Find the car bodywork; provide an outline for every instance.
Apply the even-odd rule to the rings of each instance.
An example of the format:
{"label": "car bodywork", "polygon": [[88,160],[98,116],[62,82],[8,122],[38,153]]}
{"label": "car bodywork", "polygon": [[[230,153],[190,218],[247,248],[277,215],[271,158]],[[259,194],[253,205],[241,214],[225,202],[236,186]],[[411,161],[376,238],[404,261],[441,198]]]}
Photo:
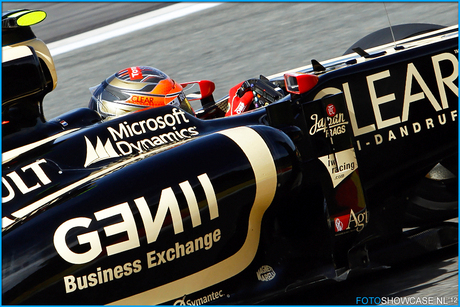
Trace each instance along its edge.
{"label": "car bodywork", "polygon": [[[2,167],[2,278],[3,304],[167,304],[182,305],[255,303],[299,287],[326,281],[342,281],[351,273],[390,265],[400,260],[457,243],[457,224],[444,221],[457,217],[458,93],[458,27],[454,26],[346,55],[275,76],[269,79],[288,93],[285,97],[264,107],[232,117],[203,119],[226,103],[226,98],[213,104],[207,96],[196,117],[172,106],[144,110],[103,122],[96,112],[83,107],[47,121],[43,117],[42,101],[50,87],[50,75],[34,48],[26,43],[15,46],[14,56],[3,58],[3,88],[12,89],[2,100],[3,132]],[[27,84],[28,88],[15,88],[15,84]]]}

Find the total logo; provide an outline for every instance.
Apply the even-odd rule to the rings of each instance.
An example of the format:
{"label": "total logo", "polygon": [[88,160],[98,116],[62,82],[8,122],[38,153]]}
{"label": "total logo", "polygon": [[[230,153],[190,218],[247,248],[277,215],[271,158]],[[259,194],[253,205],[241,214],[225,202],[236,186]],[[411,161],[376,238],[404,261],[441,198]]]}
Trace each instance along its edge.
{"label": "total logo", "polygon": [[[199,134],[195,126],[183,126],[190,122],[186,116],[184,111],[178,108],[173,108],[171,113],[156,117],[130,123],[126,121],[119,123],[117,127],[108,127],[107,129],[111,137],[103,141],[98,136],[95,143],[91,142],[85,135],[86,151],[86,157],[84,167],[86,167],[102,160],[138,153],[143,153],[156,147],[181,141],[190,138]],[[144,135],[148,137],[134,141],[130,141],[131,138]],[[177,125],[181,125],[179,129]]]}
{"label": "total logo", "polygon": [[127,69],[131,80],[139,80],[143,78],[142,71],[139,67],[131,67]]}

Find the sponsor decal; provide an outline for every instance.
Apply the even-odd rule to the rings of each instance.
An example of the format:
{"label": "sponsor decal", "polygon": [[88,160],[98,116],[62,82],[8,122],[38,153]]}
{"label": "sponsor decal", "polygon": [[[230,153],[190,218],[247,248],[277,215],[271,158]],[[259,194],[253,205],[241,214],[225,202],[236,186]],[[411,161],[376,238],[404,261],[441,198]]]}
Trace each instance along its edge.
{"label": "sponsor decal", "polygon": [[[331,103],[327,108],[327,110],[329,117],[324,118],[317,114],[312,114],[310,118],[311,118],[314,122],[309,132],[311,136],[319,132],[323,132],[325,135],[325,137],[331,137],[342,134],[346,132],[346,126],[348,125],[348,121],[346,121],[344,113],[336,113],[335,108]],[[330,106],[334,107],[333,111],[328,110]],[[335,115],[329,115],[334,114]]]}
{"label": "sponsor decal", "polygon": [[[384,94],[377,91],[376,86],[379,82],[392,82],[391,78],[397,78],[392,76],[389,69],[366,76],[366,81],[373,113],[373,123],[365,125],[360,125],[354,107],[353,94],[350,90],[350,82],[344,82],[341,88],[330,87],[321,90],[313,99],[319,99],[327,95],[343,92],[349,113],[352,129],[355,137],[368,136],[364,139],[357,139],[358,150],[362,150],[365,146],[379,145],[393,140],[439,127],[451,122],[455,122],[457,117],[457,110],[450,109],[447,93],[449,91],[458,97],[458,87],[455,83],[458,78],[458,59],[454,54],[446,52],[431,57],[431,70],[427,67],[420,71],[414,63],[408,63],[405,70],[405,81],[401,83],[395,83],[396,86],[403,84],[402,95],[396,97],[397,90],[393,91],[389,90]],[[409,116],[413,108],[417,108],[417,102],[426,100],[437,114],[418,121],[410,121]],[[319,119],[310,132],[311,134],[324,129],[325,125]],[[400,113],[386,116],[384,109],[393,108]],[[435,88],[429,88],[426,82],[427,78],[434,79]],[[385,132],[378,132],[385,128]]]}
{"label": "sponsor decal", "polygon": [[131,67],[127,69],[129,74],[130,80],[138,80],[143,78],[141,69],[138,67]]}
{"label": "sponsor decal", "polygon": [[452,123],[456,121],[457,115],[457,109],[452,111],[446,112],[433,117],[427,118],[423,121],[415,122],[405,125],[391,129],[383,133],[377,133],[373,134],[373,138],[365,140],[362,143],[361,140],[356,140],[357,148],[360,152],[365,146],[376,145],[380,145],[386,142],[390,142],[399,138],[402,138],[428,130],[445,125],[446,123],[450,122]]}
{"label": "sponsor decal", "polygon": [[358,232],[362,231],[365,226],[368,222],[368,213],[367,208],[357,213],[350,209],[350,213],[345,215],[334,218],[335,232],[341,232],[351,230],[355,230]]}
{"label": "sponsor decal", "polygon": [[86,159],[84,166],[85,168],[90,165],[99,161],[120,156],[114,149],[112,144],[108,138],[104,145],[98,136],[96,146],[93,146],[87,137],[85,135],[86,146],[87,150]]}
{"label": "sponsor decal", "polygon": [[256,273],[259,281],[269,281],[275,278],[276,274],[272,267],[268,265],[263,265]]}
{"label": "sponsor decal", "polygon": [[[163,101],[164,96],[156,95],[149,96],[141,95],[131,95],[130,99],[126,101],[128,102],[126,103],[131,103],[135,104],[146,105],[156,107],[164,106],[165,105]],[[159,100],[161,97],[161,101]]]}
{"label": "sponsor decal", "polygon": [[211,293],[211,294],[201,297],[197,299],[190,299],[186,300],[186,296],[184,296],[180,299],[176,300],[173,305],[179,305],[183,306],[187,305],[191,306],[192,305],[194,306],[206,304],[210,303],[216,300],[225,296],[226,295],[222,293],[222,290],[214,292]]}
{"label": "sponsor decal", "polygon": [[[127,202],[98,211],[94,213],[95,220],[100,221],[114,216],[121,215],[123,221],[103,227],[106,237],[126,233],[126,240],[105,246],[104,247],[97,230],[84,233],[76,234],[79,245],[89,244],[89,248],[86,252],[80,253],[74,252],[67,243],[66,238],[69,233],[75,233],[75,229],[88,228],[94,219],[86,217],[78,217],[70,219],[63,223],[56,229],[53,239],[54,246],[58,254],[66,261],[73,264],[84,264],[94,260],[105,250],[108,257],[140,247],[140,240],[133,211]],[[154,250],[147,253],[144,266],[140,259],[111,268],[102,269],[98,267],[97,272],[80,276],[70,275],[63,277],[66,293],[82,290],[138,273],[145,267],[149,269],[171,262],[199,251],[209,251],[221,238],[221,229],[216,229],[211,232],[186,242],[176,242],[168,249],[161,251]],[[144,197],[135,199],[134,203],[142,221],[142,228],[146,230],[147,245],[156,242],[165,221],[170,219],[174,230],[174,234],[182,233],[184,229],[181,212],[175,195],[171,187],[162,190],[156,214],[153,215]],[[185,181],[179,184],[187,201],[193,227],[201,226],[201,215],[203,210],[199,209],[195,195],[189,182]],[[207,174],[203,174],[198,177],[206,196],[211,220],[219,217],[218,206],[214,190]],[[166,216],[169,211],[170,217]]]}
{"label": "sponsor decal", "polygon": [[[128,239],[103,247],[98,231],[96,230],[81,234],[76,236],[80,245],[89,244],[89,249],[82,253],[76,253],[67,245],[66,237],[69,232],[74,233],[75,229],[88,228],[93,221],[90,217],[76,217],[62,223],[56,230],[53,239],[54,246],[58,254],[66,261],[73,264],[84,264],[96,259],[105,249],[107,257],[140,247],[140,241],[133,212],[127,201],[120,204],[95,212],[94,217],[97,222],[120,214],[124,221],[103,227],[106,237],[126,233]],[[136,198],[134,202],[142,220],[142,228],[146,230],[147,245],[156,242],[163,224],[167,218],[167,213],[169,212],[175,235],[184,231],[183,222],[177,199],[171,187],[162,190],[158,204],[158,211],[153,215],[144,197]],[[188,181],[179,184],[185,196],[191,216],[193,227],[201,225],[201,212],[198,206],[195,195]],[[206,196],[211,220],[219,217],[218,206],[214,189],[206,173],[198,177]],[[205,248],[210,249],[209,245],[220,240],[220,230],[216,230],[210,237],[206,236],[202,240],[206,243]],[[153,262],[158,253],[154,253],[148,258]]]}
{"label": "sponsor decal", "polygon": [[203,249],[208,250],[212,248],[214,243],[217,243],[221,238],[221,229],[215,229],[214,231],[203,236],[198,237],[194,240],[186,242],[185,244],[177,242],[174,245],[174,246],[166,250],[157,252],[156,250],[147,253],[147,264],[148,268],[152,268],[160,265],[164,263],[171,262],[175,260]]}
{"label": "sponsor decal", "polygon": [[358,165],[354,149],[350,148],[345,150],[335,153],[323,156],[318,158],[326,167],[328,171],[333,184],[334,188],[358,168]]}
{"label": "sponsor decal", "polygon": [[[78,290],[82,290],[119,279],[141,272],[144,268],[140,259],[135,260],[112,268],[104,268],[98,267],[96,272],[81,276],[69,275],[63,277],[66,293],[70,293]],[[159,252],[153,251],[146,254],[147,269],[151,269],[162,264],[166,264],[167,263],[201,250],[205,251],[211,249],[214,243],[218,242],[221,237],[221,233],[220,229],[215,229],[214,231],[203,236],[198,237],[194,240],[186,242],[185,244],[177,242],[170,248],[164,251]]]}
{"label": "sponsor decal", "polygon": [[244,113],[245,105],[243,102],[240,102],[235,110],[236,115],[237,114],[241,114],[243,111]]}
{"label": "sponsor decal", "polygon": [[120,279],[127,276],[138,273],[142,270],[141,262],[139,259],[132,262],[128,262],[122,265],[115,266],[114,268],[104,268],[98,267],[95,272],[89,274],[76,277],[73,275],[68,275],[63,278],[65,286],[66,293],[70,293],[77,290],[82,290],[109,282]]}
{"label": "sponsor decal", "polygon": [[332,104],[328,104],[326,108],[326,113],[327,111],[328,116],[332,117],[336,115],[336,109],[334,105]]}
{"label": "sponsor decal", "polygon": [[[188,139],[199,134],[195,126],[183,126],[190,122],[185,115],[184,111],[178,108],[173,108],[171,113],[156,117],[130,123],[126,121],[120,123],[115,127],[106,127],[111,137],[105,140],[101,140],[99,136],[94,145],[85,135],[85,140],[87,151],[84,166],[85,167],[102,160],[116,157],[145,152],[160,146],[177,142]],[[135,137],[136,141],[130,141]]]}
{"label": "sponsor decal", "polygon": [[[14,199],[15,195],[15,189],[12,187],[16,187],[20,193],[25,194],[29,193],[41,187],[49,184],[52,182],[43,169],[42,165],[48,162],[44,159],[40,159],[35,162],[25,166],[20,169],[22,171],[14,171],[7,174],[3,177],[2,175],[2,203],[4,204]],[[25,173],[27,177],[31,175],[34,179],[33,183],[28,182],[29,184],[26,183],[22,177]]]}
{"label": "sponsor decal", "polygon": [[[94,179],[109,173],[123,166],[131,163],[137,160],[143,159],[147,154],[143,154],[141,155],[132,157],[121,162],[104,168],[100,170],[93,172],[88,176],[82,179],[72,183],[66,186],[61,189],[50,194],[10,214],[15,218],[11,219],[7,217],[2,217],[2,229],[4,230],[37,210],[46,206],[51,202],[56,199],[78,187],[87,183]],[[63,173],[60,170],[58,173],[59,174]]]}
{"label": "sponsor decal", "polygon": [[335,231],[338,232],[342,231],[343,229],[343,223],[339,218],[335,218],[334,225],[335,223]]}

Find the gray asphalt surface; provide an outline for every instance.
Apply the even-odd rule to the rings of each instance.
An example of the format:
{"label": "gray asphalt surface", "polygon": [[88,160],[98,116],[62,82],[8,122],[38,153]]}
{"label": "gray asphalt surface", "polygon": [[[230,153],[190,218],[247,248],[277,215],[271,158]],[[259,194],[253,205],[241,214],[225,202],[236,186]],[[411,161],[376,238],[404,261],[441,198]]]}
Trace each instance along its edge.
{"label": "gray asphalt surface", "polygon": [[[458,248],[455,246],[446,250],[438,251],[432,254],[407,261],[388,269],[360,276],[352,276],[345,282],[334,283],[319,285],[313,289],[300,289],[279,298],[274,299],[263,304],[290,305],[375,305],[379,302],[383,305],[458,305]],[[415,304],[403,303],[405,298],[406,302],[426,302]]]}
{"label": "gray asphalt surface", "polygon": [[[211,9],[184,17],[95,45],[57,56],[55,60],[59,81],[57,89],[45,97],[44,109],[46,117],[51,118],[77,107],[86,107],[90,97],[88,88],[97,84],[110,75],[126,67],[144,65],[157,67],[179,82],[207,79],[216,82],[215,99],[227,95],[230,87],[244,80],[262,74],[266,76],[289,69],[309,64],[311,59],[321,61],[340,55],[359,39],[374,31],[388,26],[387,10],[392,24],[411,23],[419,22],[452,25],[458,23],[458,3],[362,3],[270,3],[227,3]],[[164,3],[45,3],[49,18],[35,27],[36,34],[47,42],[51,42],[67,33],[78,33],[80,29],[95,28],[103,24],[112,22],[115,16],[118,21],[124,13],[128,17],[145,12],[150,7],[164,6]],[[21,5],[31,8],[41,8],[41,3],[4,3],[2,8],[7,9]]]}
{"label": "gray asphalt surface", "polygon": [[35,35],[47,43],[49,43],[78,34],[131,17],[164,7],[174,3],[142,2],[134,4],[127,2],[107,3],[105,2],[81,3],[55,2],[2,2],[2,10],[25,9],[37,9],[44,10],[47,14],[46,22],[41,23],[33,27]]}
{"label": "gray asphalt surface", "polygon": [[[211,9],[184,17],[95,45],[56,56],[55,61],[59,80],[58,87],[45,98],[44,109],[48,119],[78,107],[86,107],[90,97],[88,88],[99,83],[108,76],[125,67],[140,65],[154,66],[162,70],[179,82],[206,79],[216,82],[215,98],[226,95],[229,88],[241,81],[263,74],[267,76],[285,70],[309,64],[311,59],[321,61],[340,55],[353,43],[369,33],[388,26],[387,10],[392,24],[413,23],[434,23],[448,26],[458,23],[458,3],[356,3],[226,3]],[[455,249],[413,262],[371,277],[364,277],[311,293],[305,292],[274,303],[285,304],[355,304],[358,296],[383,296],[454,297],[449,303],[458,303],[458,253]],[[48,12],[48,18],[34,28],[37,35],[49,43],[108,23],[171,4],[164,3],[39,3],[3,3],[3,10],[15,7],[42,8]]]}

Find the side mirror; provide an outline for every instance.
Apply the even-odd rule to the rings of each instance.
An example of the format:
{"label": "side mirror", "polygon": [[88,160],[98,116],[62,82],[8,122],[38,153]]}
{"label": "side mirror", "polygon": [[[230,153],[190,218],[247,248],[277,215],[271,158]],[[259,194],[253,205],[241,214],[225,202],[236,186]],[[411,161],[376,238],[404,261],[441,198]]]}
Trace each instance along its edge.
{"label": "side mirror", "polygon": [[184,93],[189,101],[201,100],[202,106],[209,103],[214,103],[213,95],[211,94],[215,91],[215,86],[214,82],[207,80],[201,80],[199,81],[195,81],[183,83],[179,84],[184,88]]}
{"label": "side mirror", "polygon": [[289,93],[296,94],[302,94],[307,92],[313,88],[317,84],[319,79],[317,75],[302,73],[285,73],[284,77],[286,89]]}

